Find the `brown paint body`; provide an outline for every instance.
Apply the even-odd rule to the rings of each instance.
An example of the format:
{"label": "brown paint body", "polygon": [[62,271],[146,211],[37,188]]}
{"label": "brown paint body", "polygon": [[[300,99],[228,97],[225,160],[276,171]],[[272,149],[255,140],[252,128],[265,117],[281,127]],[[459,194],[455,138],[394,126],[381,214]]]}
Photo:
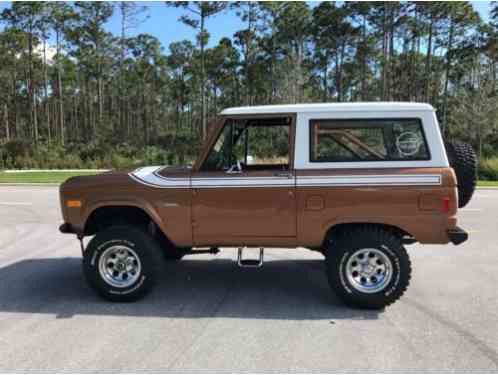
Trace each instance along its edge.
{"label": "brown paint body", "polygon": [[[452,168],[358,169],[335,169],[295,170],[293,166],[295,123],[293,115],[290,136],[291,151],[289,179],[294,185],[273,187],[169,188],[159,188],[145,185],[131,178],[128,171],[104,173],[100,175],[71,178],[61,186],[61,204],[64,221],[70,224],[77,233],[84,234],[86,222],[96,208],[111,206],[133,206],[144,210],[172,242],[180,247],[205,246],[235,246],[302,247],[317,248],[321,246],[329,229],[338,224],[357,223],[373,223],[390,225],[401,229],[422,243],[448,243],[447,230],[456,228],[457,198],[456,179]],[[303,187],[295,186],[296,176],[395,175],[420,175],[435,174],[443,176],[439,186],[369,186]],[[221,172],[204,172],[199,169],[222,128],[222,120],[215,127],[202,153],[193,168],[164,168],[159,173],[164,177],[189,179],[194,178],[217,177],[225,179],[245,177],[270,177],[275,175],[274,171],[253,171],[234,176]],[[65,202],[71,199],[80,199],[84,202],[81,208],[67,208]],[[443,198],[449,198],[449,211],[444,213]]]}

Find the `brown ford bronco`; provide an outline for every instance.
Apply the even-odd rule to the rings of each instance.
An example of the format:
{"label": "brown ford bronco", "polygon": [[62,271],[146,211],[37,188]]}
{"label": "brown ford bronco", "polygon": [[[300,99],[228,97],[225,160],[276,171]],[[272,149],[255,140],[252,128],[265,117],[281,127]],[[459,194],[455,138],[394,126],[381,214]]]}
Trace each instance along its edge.
{"label": "brown ford bronco", "polygon": [[[351,103],[289,105],[231,108],[223,111],[195,164],[190,167],[145,167],[123,172],[110,172],[94,176],[69,178],[59,189],[64,224],[60,228],[62,233],[76,233],[82,244],[84,273],[89,284],[105,298],[115,301],[132,301],[144,296],[154,284],[160,259],[180,260],[184,255],[218,251],[218,247],[239,247],[239,266],[260,266],[263,261],[263,248],[304,248],[319,251],[325,256],[325,267],[330,286],[341,299],[354,307],[381,308],[394,302],[405,292],[410,280],[411,264],[404,246],[415,242],[426,244],[459,244],[467,239],[467,233],[457,226],[457,209],[468,203],[474,190],[476,179],[476,158],[471,146],[459,143],[443,143],[434,109],[430,105],[413,103]],[[243,248],[260,248],[260,259],[244,259]],[[85,248],[82,240],[84,236],[94,236]]]}

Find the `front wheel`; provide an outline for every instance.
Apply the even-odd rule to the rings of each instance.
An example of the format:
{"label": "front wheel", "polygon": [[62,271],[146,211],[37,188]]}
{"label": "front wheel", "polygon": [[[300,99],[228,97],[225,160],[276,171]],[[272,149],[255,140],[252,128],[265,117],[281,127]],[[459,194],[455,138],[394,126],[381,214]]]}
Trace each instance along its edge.
{"label": "front wheel", "polygon": [[159,250],[154,240],[140,229],[129,226],[115,226],[98,233],[89,243],[83,257],[83,271],[88,284],[99,294],[106,299],[117,302],[128,302],[137,300],[146,295],[155,283],[157,262],[156,258]]}
{"label": "front wheel", "polygon": [[394,303],[405,291],[408,287],[411,275],[411,265],[408,255],[399,238],[389,231],[372,226],[365,226],[345,231],[330,239],[328,248],[326,250],[326,267],[329,284],[340,299],[350,306],[371,309],[380,309]]}
{"label": "front wheel", "polygon": [[164,259],[168,262],[176,262],[181,260],[185,255],[185,254],[180,251],[182,250],[172,249],[174,250],[170,250],[164,251],[164,255],[163,253]]}

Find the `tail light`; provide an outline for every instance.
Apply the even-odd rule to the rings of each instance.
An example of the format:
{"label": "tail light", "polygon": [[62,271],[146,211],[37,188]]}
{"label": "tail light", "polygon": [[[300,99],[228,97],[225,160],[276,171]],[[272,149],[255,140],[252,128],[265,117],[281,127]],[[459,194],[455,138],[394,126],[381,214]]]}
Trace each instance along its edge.
{"label": "tail light", "polygon": [[442,212],[444,213],[448,213],[450,210],[450,198],[448,197],[443,197],[442,202]]}

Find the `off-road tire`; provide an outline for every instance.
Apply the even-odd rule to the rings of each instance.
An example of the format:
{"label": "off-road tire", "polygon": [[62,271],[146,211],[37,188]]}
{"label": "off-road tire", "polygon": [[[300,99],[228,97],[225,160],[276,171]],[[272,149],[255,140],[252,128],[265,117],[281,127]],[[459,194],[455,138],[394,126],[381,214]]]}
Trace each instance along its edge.
{"label": "off-road tire", "polygon": [[475,190],[477,178],[477,157],[471,145],[467,143],[457,142],[446,142],[445,145],[449,163],[455,172],[457,180],[458,190],[458,202],[459,208],[466,206],[472,197]]}
{"label": "off-road tire", "polygon": [[[411,275],[411,265],[409,257],[398,236],[392,232],[380,227],[365,225],[339,231],[331,234],[331,238],[327,242],[325,252],[326,272],[330,286],[337,296],[348,305],[352,307],[370,309],[381,309],[393,303],[400,298],[408,287]],[[392,269],[392,276],[383,289],[373,293],[366,293],[358,290],[348,279],[346,272],[346,266],[351,256],[361,249],[375,249],[385,255],[391,263]]]}
{"label": "off-road tire", "polygon": [[186,255],[180,251],[182,250],[179,250],[175,248],[169,248],[167,249],[162,249],[164,259],[168,262],[172,262],[179,261]]}
{"label": "off-road tire", "polygon": [[[115,302],[130,302],[135,301],[145,296],[155,284],[159,264],[162,260],[159,254],[160,250],[155,240],[142,230],[136,227],[124,225],[110,227],[100,232],[91,240],[86,249],[83,256],[83,272],[86,279],[91,288],[95,290],[99,295],[108,300]],[[131,249],[138,256],[140,264],[140,271],[137,280],[132,284],[125,287],[119,287],[111,285],[103,276],[99,268],[101,257],[110,247],[124,246]]]}
{"label": "off-road tire", "polygon": [[166,262],[175,262],[179,261],[187,254],[183,251],[175,246],[163,233],[157,233],[155,237],[160,248],[161,253],[163,258]]}

